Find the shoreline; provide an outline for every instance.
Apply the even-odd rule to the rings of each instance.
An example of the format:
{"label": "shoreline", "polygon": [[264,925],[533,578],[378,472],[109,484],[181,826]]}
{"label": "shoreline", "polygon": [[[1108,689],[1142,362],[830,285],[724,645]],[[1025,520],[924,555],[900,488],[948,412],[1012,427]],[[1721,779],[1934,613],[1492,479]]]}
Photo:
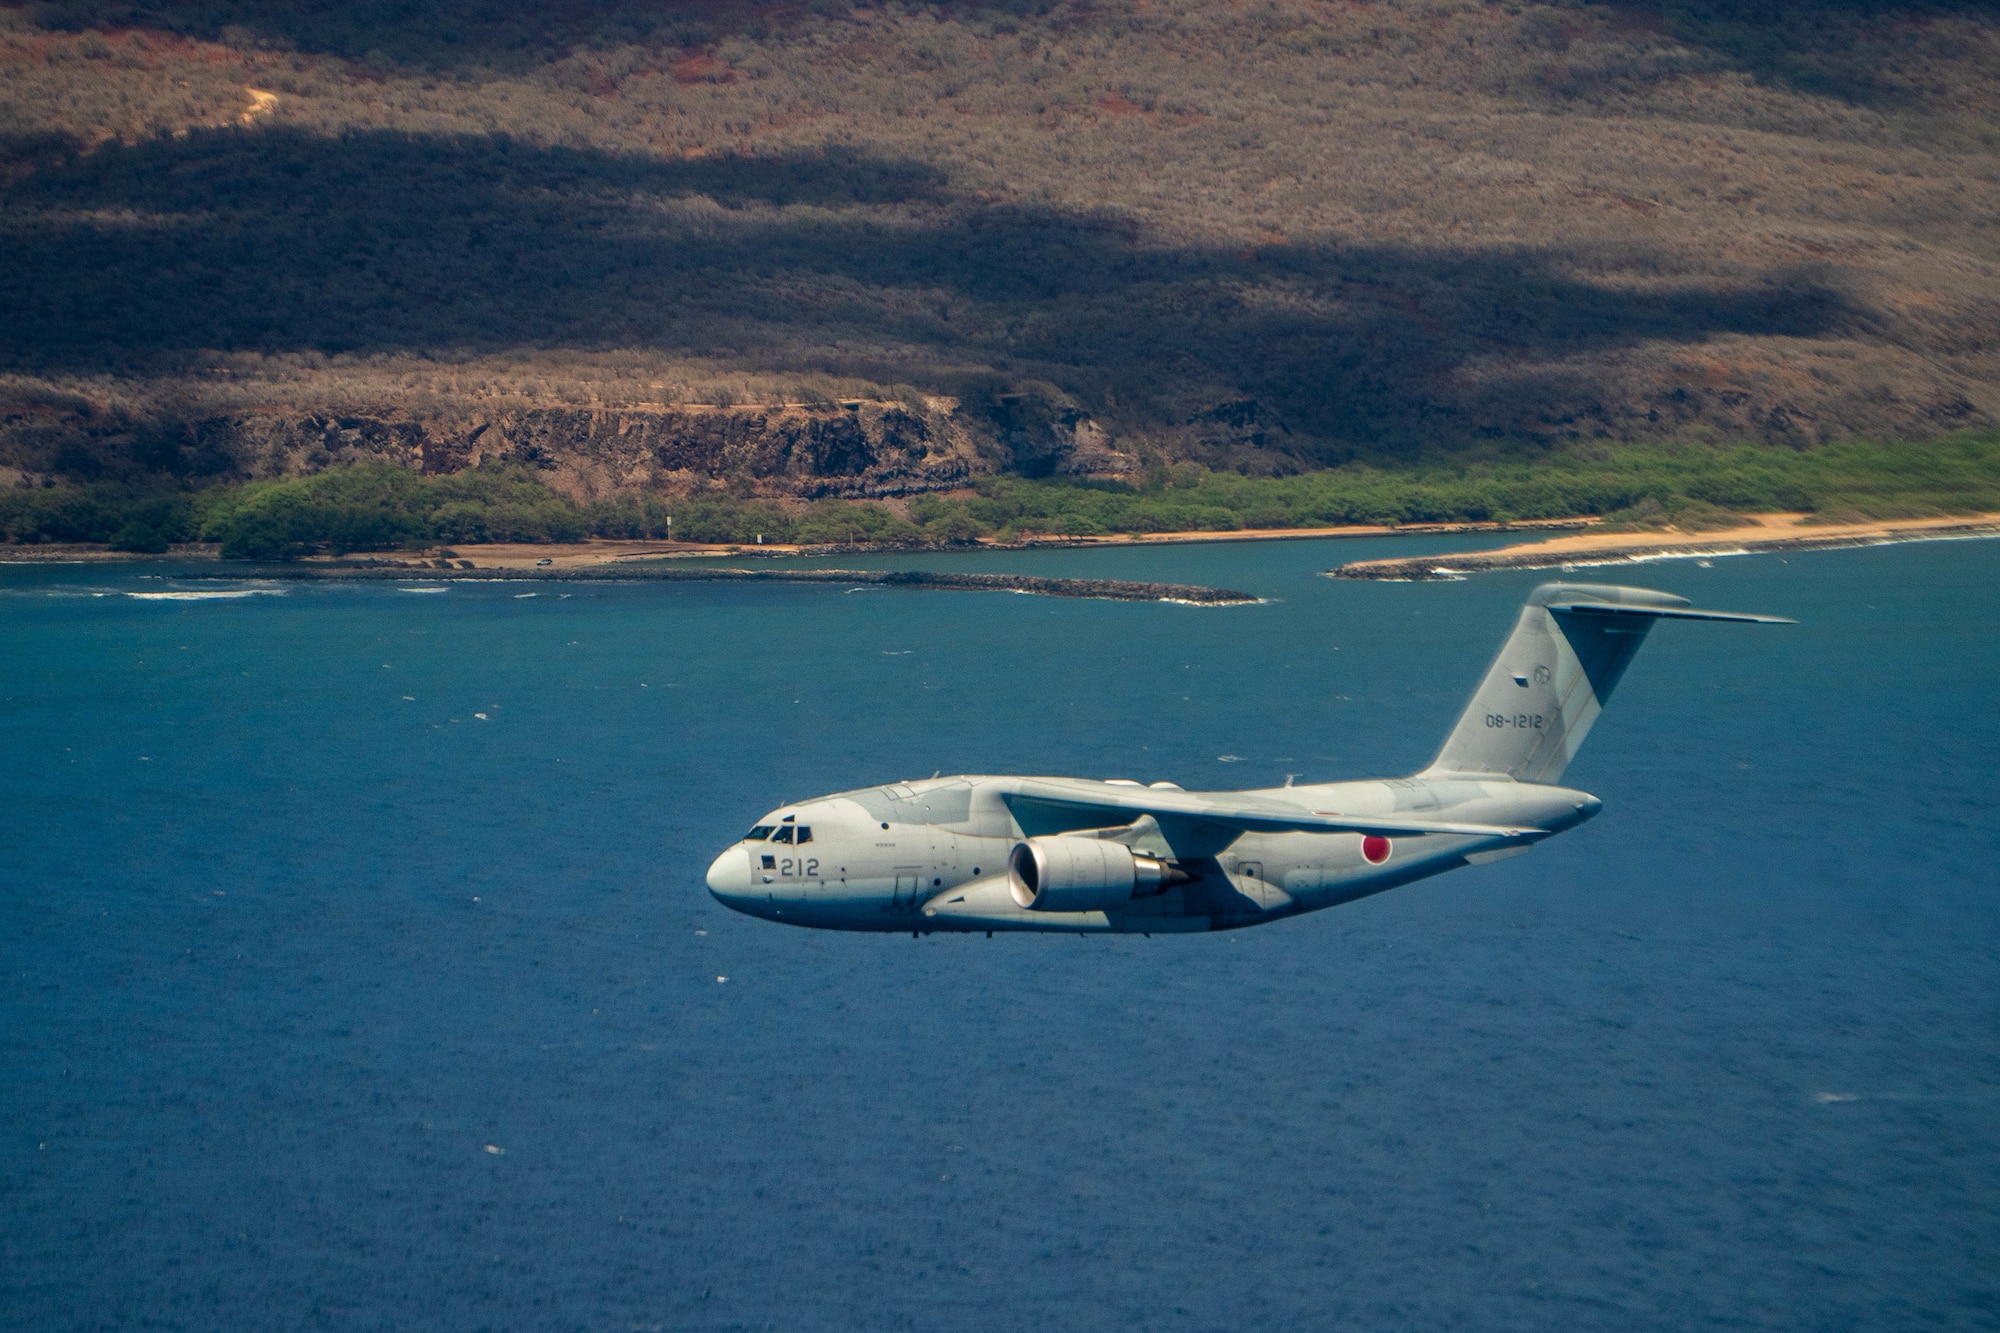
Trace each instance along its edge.
{"label": "shoreline", "polygon": [[1014,543],[981,539],[955,546],[884,543],[751,545],[592,538],[578,543],[483,543],[309,557],[287,562],[223,561],[216,544],[177,544],[164,554],[120,552],[98,544],[52,544],[0,547],[0,564],[107,564],[188,559],[230,568],[184,575],[195,578],[260,577],[292,578],[571,577],[589,574],[631,579],[698,580],[714,573],[726,578],[875,581],[878,571],[670,571],[655,563],[680,560],[813,558],[846,555],[945,554],[1301,540],[1552,532],[1571,533],[1484,551],[1352,561],[1321,572],[1328,578],[1437,582],[1500,569],[1546,569],[2000,536],[2000,513],[1839,524],[1811,524],[1811,514],[1769,512],[1741,526],[1707,531],[1591,531],[1603,522],[1597,517],[1517,521],[1031,537]]}
{"label": "shoreline", "polygon": [[1925,541],[2000,536],[2000,513],[1923,519],[1870,521],[1856,524],[1807,524],[1808,514],[1765,514],[1753,524],[1698,533],[1603,532],[1515,545],[1490,551],[1350,562],[1323,572],[1325,577],[1396,581],[1442,581],[1500,569],[1559,569],[1801,550],[1834,549]]}
{"label": "shoreline", "polygon": [[[591,538],[577,543],[457,543],[413,550],[357,551],[340,556],[310,556],[293,563],[310,567],[362,560],[419,570],[428,568],[515,569],[594,567],[636,560],[792,557],[1092,548],[1322,539],[1461,535],[1513,532],[1575,531],[1595,526],[1600,518],[1575,518],[1494,522],[1216,530],[1126,534],[1033,536],[1011,543],[982,538],[957,546],[903,543],[749,544]],[[100,543],[48,544],[0,547],[0,564],[129,562],[168,559],[221,560],[218,544],[174,544],[166,553],[117,552]]]}

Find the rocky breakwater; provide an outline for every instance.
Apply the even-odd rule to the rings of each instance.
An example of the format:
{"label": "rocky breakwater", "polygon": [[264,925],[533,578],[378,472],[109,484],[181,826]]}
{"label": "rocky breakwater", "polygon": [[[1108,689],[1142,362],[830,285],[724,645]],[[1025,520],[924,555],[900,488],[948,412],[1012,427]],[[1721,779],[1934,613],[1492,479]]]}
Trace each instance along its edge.
{"label": "rocky breakwater", "polygon": [[185,568],[170,576],[180,580],[239,580],[247,577],[299,581],[352,580],[411,582],[466,582],[534,580],[556,582],[762,582],[809,583],[959,591],[998,591],[1063,597],[1135,601],[1163,601],[1212,606],[1254,604],[1261,599],[1245,592],[1202,586],[1100,579],[1065,578],[996,573],[817,569],[680,568],[629,564],[607,567],[520,570],[510,568],[414,570],[400,563],[358,561],[344,564]]}

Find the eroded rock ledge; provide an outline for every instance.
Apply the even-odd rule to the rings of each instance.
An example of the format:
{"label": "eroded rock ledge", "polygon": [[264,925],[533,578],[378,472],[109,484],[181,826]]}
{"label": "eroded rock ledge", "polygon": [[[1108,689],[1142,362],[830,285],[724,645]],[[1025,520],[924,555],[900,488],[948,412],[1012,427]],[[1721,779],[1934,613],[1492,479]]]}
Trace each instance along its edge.
{"label": "eroded rock ledge", "polygon": [[813,404],[550,406],[478,411],[459,403],[429,412],[403,409],[320,411],[259,407],[139,422],[77,403],[0,402],[0,466],[22,478],[121,479],[142,474],[249,479],[283,478],[361,461],[388,462],[441,476],[496,459],[532,465],[557,489],[583,501],[640,491],[686,494],[725,486],[739,493],[798,498],[877,498],[953,489],[985,475],[1014,470],[1036,475],[1119,475],[1137,467],[1094,422],[1075,409],[1053,410],[1021,424],[963,411],[956,399],[937,397],[914,401],[854,400]]}
{"label": "eroded rock ledge", "polygon": [[629,565],[565,570],[475,569],[414,572],[402,566],[387,568],[358,563],[349,565],[262,567],[254,569],[176,571],[172,578],[193,580],[258,578],[301,581],[358,580],[410,582],[518,581],[526,579],[559,582],[756,582],[819,583],[916,589],[999,591],[1066,597],[1134,601],[1166,601],[1205,605],[1249,605],[1261,599],[1244,592],[1193,585],[987,573],[816,569],[660,568]]}

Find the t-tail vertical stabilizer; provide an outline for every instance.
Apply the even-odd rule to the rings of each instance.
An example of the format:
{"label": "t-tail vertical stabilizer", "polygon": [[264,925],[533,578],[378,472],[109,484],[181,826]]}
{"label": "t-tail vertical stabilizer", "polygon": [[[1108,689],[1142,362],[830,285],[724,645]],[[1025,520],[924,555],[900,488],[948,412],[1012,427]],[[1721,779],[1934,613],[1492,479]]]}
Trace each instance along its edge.
{"label": "t-tail vertical stabilizer", "polygon": [[1787,623],[1783,618],[1693,609],[1686,598],[1644,588],[1555,582],[1536,587],[1523,606],[1515,628],[1425,776],[1476,775],[1550,784],[1559,780],[1651,628],[1662,618]]}

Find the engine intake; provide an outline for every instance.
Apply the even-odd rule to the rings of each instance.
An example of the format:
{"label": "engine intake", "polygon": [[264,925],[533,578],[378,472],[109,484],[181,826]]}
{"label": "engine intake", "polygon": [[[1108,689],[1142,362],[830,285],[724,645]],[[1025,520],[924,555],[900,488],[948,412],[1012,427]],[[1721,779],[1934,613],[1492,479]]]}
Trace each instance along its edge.
{"label": "engine intake", "polygon": [[1016,845],[1009,857],[1009,880],[1012,897],[1022,908],[1039,911],[1066,912],[1115,910],[1134,898],[1148,897],[1190,877],[1154,858],[1136,854],[1124,844],[1091,838],[1061,836],[1029,839]]}

